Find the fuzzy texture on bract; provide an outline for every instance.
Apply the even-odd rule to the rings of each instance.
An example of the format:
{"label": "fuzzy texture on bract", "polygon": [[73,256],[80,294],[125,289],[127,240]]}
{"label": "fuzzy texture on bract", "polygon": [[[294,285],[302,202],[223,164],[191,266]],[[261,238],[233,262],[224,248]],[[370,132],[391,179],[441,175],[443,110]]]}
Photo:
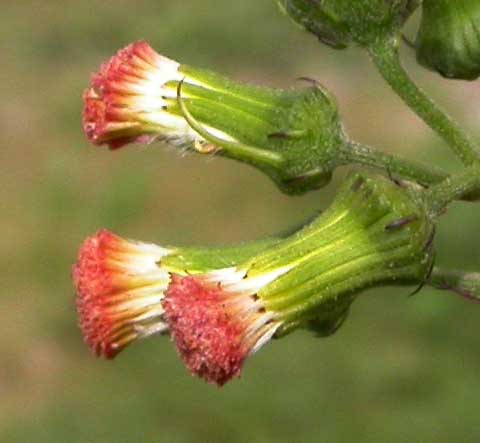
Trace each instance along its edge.
{"label": "fuzzy texture on bract", "polygon": [[163,321],[163,310],[161,303],[170,275],[156,264],[169,252],[155,245],[136,242],[123,239],[106,230],[101,230],[94,236],[87,238],[80,249],[77,262],[73,267],[73,277],[77,294],[77,308],[79,316],[79,323],[86,342],[97,355],[111,359],[137,338],[161,331],[168,328]]}

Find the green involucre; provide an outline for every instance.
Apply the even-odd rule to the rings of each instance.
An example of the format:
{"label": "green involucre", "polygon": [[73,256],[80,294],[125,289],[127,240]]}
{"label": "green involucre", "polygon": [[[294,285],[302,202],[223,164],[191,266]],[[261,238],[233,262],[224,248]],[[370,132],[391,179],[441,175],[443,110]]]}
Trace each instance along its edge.
{"label": "green involucre", "polygon": [[425,280],[431,267],[433,256],[432,244],[434,232],[434,224],[425,205],[421,191],[403,188],[384,177],[359,173],[352,174],[344,184],[331,206],[314,221],[291,236],[266,249],[239,267],[248,269],[248,277],[253,277],[286,267],[290,270],[262,289],[258,294],[268,310],[276,312],[286,321],[282,333],[307,324],[315,319],[314,323],[320,331],[334,329],[358,293],[369,287],[383,285],[417,284]]}
{"label": "green involucre", "polygon": [[427,279],[433,260],[433,247],[434,223],[425,204],[423,192],[415,188],[403,188],[385,177],[363,173],[354,173],[346,180],[331,206],[310,223],[287,237],[268,239],[227,248],[172,248],[174,252],[162,259],[161,266],[170,272],[182,275],[197,274],[233,267],[246,272],[245,279],[260,277],[282,269],[289,270],[258,291],[257,295],[262,301],[266,309],[282,319],[283,325],[276,336],[282,336],[299,327],[312,329],[318,336],[326,336],[336,331],[346,318],[351,304],[360,292],[370,287],[405,284],[419,284]]}
{"label": "green involucre", "polygon": [[[165,87],[178,91],[177,99],[168,100],[167,112],[184,117],[195,131],[215,148],[215,152],[220,155],[247,163],[259,169],[270,177],[283,192],[297,194],[322,187],[329,182],[332,172],[342,161],[340,153],[348,148],[334,97],[317,84],[302,89],[282,90],[260,88],[231,81],[208,71],[182,66],[181,71],[187,75],[185,82],[172,82]],[[211,127],[229,137],[223,139],[211,132]]]}

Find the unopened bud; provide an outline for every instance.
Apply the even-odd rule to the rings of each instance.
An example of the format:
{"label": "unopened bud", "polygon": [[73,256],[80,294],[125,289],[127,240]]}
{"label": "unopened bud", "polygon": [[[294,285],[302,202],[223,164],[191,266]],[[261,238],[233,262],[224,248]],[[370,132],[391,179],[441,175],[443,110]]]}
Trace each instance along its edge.
{"label": "unopened bud", "polygon": [[315,35],[323,42],[335,48],[340,49],[347,47],[350,43],[356,43],[366,47],[372,44],[380,37],[396,33],[419,5],[419,0],[279,0],[280,7],[298,24]]}
{"label": "unopened bud", "polygon": [[421,24],[416,42],[417,50],[417,59],[419,63],[431,70],[435,71],[447,78],[469,80],[474,80],[480,76],[480,2],[476,0],[424,0]]}

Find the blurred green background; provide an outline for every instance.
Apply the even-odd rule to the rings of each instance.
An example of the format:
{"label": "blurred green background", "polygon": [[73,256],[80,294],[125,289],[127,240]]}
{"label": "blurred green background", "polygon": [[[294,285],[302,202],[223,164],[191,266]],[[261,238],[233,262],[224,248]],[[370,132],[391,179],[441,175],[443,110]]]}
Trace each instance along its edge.
{"label": "blurred green background", "polygon": [[[131,147],[114,153],[88,145],[81,129],[81,95],[93,70],[114,52],[134,40],[147,39],[158,51],[184,62],[210,68],[237,79],[288,88],[301,76],[316,77],[337,95],[349,133],[361,141],[454,170],[457,166],[445,146],[388,91],[360,50],[337,52],[322,47],[279,14],[274,1],[150,0],[35,1],[3,2],[0,20],[1,85],[0,120],[1,283],[0,310],[0,442],[70,443],[323,442],[480,442],[480,307],[457,297],[424,289],[421,294],[408,299],[409,288],[371,291],[359,298],[346,325],[332,339],[320,340],[303,331],[268,346],[247,363],[243,377],[220,390],[188,376],[168,339],[150,339],[129,349],[112,363],[93,358],[77,329],[70,269],[82,240],[103,226],[124,236],[164,244],[220,244],[254,239],[284,230],[305,219],[327,204],[345,171],[339,171],[327,190],[296,198],[285,197],[259,172],[226,160],[181,155],[167,146]],[[480,268],[479,208],[458,203],[443,220],[438,237],[439,263]],[[408,49],[404,55],[411,72],[478,137],[480,83],[450,83],[417,68]]]}

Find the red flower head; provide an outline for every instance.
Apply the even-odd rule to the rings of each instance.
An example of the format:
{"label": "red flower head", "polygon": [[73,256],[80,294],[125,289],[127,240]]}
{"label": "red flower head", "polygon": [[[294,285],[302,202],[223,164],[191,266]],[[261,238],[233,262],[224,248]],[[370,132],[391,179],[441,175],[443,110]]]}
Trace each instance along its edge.
{"label": "red flower head", "polygon": [[192,373],[220,386],[240,374],[245,359],[270,339],[280,325],[273,313],[267,311],[255,292],[285,272],[282,270],[270,271],[259,276],[247,278],[246,271],[235,267],[218,269],[216,265],[248,259],[255,253],[264,249],[264,242],[256,246],[244,245],[245,252],[238,247],[225,248],[220,256],[219,251],[211,248],[179,248],[167,249],[154,245],[122,239],[105,229],[85,241],[80,250],[78,260],[73,269],[73,277],[78,296],[77,301],[80,324],[86,342],[97,355],[112,358],[136,339],[159,333],[171,333],[180,354]]}
{"label": "red flower head", "polygon": [[281,324],[276,318],[274,313],[266,310],[262,302],[256,295],[256,291],[277,277],[281,273],[275,272],[256,278],[244,279],[245,273],[232,268],[195,276],[173,276],[164,300],[165,318],[170,328],[170,332],[180,355],[190,371],[208,382],[221,386],[233,378],[240,376],[243,365],[247,357],[255,352],[272,337]]}
{"label": "red flower head", "polygon": [[155,245],[125,240],[103,229],[85,241],[80,250],[77,263],[73,266],[73,277],[77,293],[77,306],[80,319],[80,325],[87,343],[94,352],[107,358],[113,358],[122,350],[137,338],[168,330],[168,327],[163,320],[164,311],[161,303],[170,278],[168,272],[160,268],[158,263],[169,251]]}
{"label": "red flower head", "polygon": [[108,144],[112,150],[132,142],[147,143],[158,137],[175,142],[192,136],[193,132],[183,118],[166,112],[167,100],[176,98],[176,87],[166,88],[167,82],[178,81],[185,77],[179,72],[179,63],[158,54],[145,42],[136,42],[121,50],[101,67],[100,71],[93,75],[90,88],[86,90],[83,97],[84,101],[83,124],[84,130],[90,141],[97,145]]}

